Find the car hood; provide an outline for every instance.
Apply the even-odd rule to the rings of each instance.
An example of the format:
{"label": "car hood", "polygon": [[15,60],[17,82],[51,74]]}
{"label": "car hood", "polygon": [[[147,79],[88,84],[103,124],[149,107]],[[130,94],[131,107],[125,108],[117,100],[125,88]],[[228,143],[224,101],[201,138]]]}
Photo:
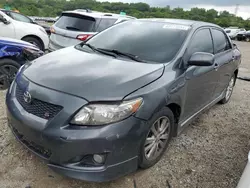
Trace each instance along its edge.
{"label": "car hood", "polygon": [[10,38],[4,37],[0,37],[0,43],[3,44],[15,46],[25,47],[32,48],[38,50],[38,48],[34,45],[30,43],[20,40]]}
{"label": "car hood", "polygon": [[84,52],[76,49],[73,47],[69,47],[46,55],[32,62],[28,68],[23,71],[23,73],[29,80],[42,86],[77,96],[81,97],[89,101],[122,100],[125,96],[138,89],[152,82],[162,76],[164,68],[163,64],[150,64],[142,63],[126,60],[116,59],[109,56]]}

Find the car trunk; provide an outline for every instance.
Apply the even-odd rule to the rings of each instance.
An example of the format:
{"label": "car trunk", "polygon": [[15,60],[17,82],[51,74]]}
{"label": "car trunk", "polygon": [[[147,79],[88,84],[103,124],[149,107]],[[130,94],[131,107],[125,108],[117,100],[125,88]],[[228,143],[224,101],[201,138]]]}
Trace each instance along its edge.
{"label": "car trunk", "polygon": [[77,39],[78,36],[91,35],[95,34],[96,26],[98,24],[99,20],[91,17],[72,13],[63,13],[59,20],[58,20],[52,28],[56,31],[52,33],[50,37],[50,42],[58,49],[70,46],[75,45],[81,42],[81,40]]}

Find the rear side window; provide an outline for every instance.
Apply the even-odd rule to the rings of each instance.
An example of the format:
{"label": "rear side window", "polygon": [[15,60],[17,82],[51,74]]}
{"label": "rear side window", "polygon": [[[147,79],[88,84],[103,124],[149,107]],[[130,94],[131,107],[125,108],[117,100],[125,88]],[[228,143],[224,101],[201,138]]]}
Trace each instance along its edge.
{"label": "rear side window", "polygon": [[114,23],[118,20],[116,19],[112,19],[108,18],[107,20],[106,18],[101,20],[99,25],[97,29],[97,32],[100,32],[112,26],[113,24],[114,26]]}
{"label": "rear side window", "polygon": [[63,14],[56,23],[56,27],[67,30],[78,31],[88,32],[92,32],[95,25],[96,21],[94,18],[86,16],[75,14]]}
{"label": "rear side window", "polygon": [[193,53],[197,52],[200,52],[213,53],[213,46],[211,34],[209,30],[210,29],[202,29],[195,33],[192,39],[191,38],[191,43],[188,49],[189,58]]}
{"label": "rear side window", "polygon": [[226,35],[221,31],[216,29],[212,29],[212,34],[214,41],[215,54],[223,52],[231,48],[231,46],[227,38],[226,39]]}

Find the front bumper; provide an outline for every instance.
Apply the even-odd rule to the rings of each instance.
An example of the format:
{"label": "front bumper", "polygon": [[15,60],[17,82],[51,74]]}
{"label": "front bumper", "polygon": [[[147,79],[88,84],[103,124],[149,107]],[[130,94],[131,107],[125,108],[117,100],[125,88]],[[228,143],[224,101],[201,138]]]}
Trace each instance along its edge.
{"label": "front bumper", "polygon": [[[51,120],[46,120],[29,113],[25,111],[15,97],[15,91],[16,83],[13,84],[7,94],[6,101],[9,124],[16,138],[30,150],[47,161],[49,167],[57,172],[67,176],[83,180],[98,182],[109,181],[132,172],[136,170],[138,166],[138,151],[143,138],[146,133],[146,123],[143,121],[132,116],[123,121],[106,126],[81,127],[68,125],[69,118],[83,105],[87,103],[85,100],[59,92],[47,89],[30,82],[29,87],[29,92],[36,91],[30,94],[42,100],[46,98],[48,101],[58,103],[58,100],[65,101],[60,104],[65,107],[60,113]],[[94,154],[104,154],[106,157],[104,164],[84,163],[85,156],[91,156]]]}

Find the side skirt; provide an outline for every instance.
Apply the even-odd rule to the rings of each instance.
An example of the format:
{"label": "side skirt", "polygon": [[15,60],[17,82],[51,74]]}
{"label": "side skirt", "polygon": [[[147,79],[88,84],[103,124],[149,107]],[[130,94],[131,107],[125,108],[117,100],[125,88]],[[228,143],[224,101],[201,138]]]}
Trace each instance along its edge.
{"label": "side skirt", "polygon": [[205,111],[207,110],[216,104],[221,100],[223,99],[224,95],[225,92],[224,91],[221,95],[205,106],[194,114],[185,120],[181,122],[179,122],[178,127],[178,135],[191,123],[201,114]]}

